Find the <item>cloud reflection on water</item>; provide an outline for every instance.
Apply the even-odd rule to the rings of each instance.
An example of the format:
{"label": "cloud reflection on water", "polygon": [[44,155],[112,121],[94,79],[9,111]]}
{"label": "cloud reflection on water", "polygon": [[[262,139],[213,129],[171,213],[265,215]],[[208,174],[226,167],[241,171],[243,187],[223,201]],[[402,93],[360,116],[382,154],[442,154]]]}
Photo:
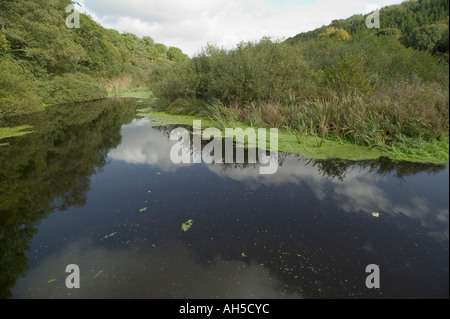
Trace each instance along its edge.
{"label": "cloud reflection on water", "polygon": [[[280,159],[280,166],[277,173],[273,175],[260,175],[258,164],[217,164],[207,165],[208,169],[216,175],[244,183],[250,188],[256,189],[262,185],[273,187],[279,187],[287,184],[304,185],[310,189],[318,201],[329,199],[333,200],[337,208],[345,212],[362,213],[370,215],[374,212],[378,212],[384,215],[394,216],[403,215],[418,221],[424,228],[429,229],[429,234],[439,241],[448,241],[449,237],[448,227],[443,231],[436,228],[436,224],[449,223],[449,208],[437,208],[423,197],[417,194],[408,199],[396,197],[396,192],[405,186],[393,184],[398,179],[394,176],[383,176],[364,166],[350,165],[344,168],[340,178],[334,178],[324,175],[324,170],[310,161],[295,155],[284,154]],[[152,128],[145,120],[136,120],[122,129],[123,140],[122,144],[110,152],[109,157],[129,163],[150,165],[166,172],[174,172],[180,168],[195,164],[173,164],[170,158],[170,150],[175,143],[168,140],[169,133],[163,129]]]}

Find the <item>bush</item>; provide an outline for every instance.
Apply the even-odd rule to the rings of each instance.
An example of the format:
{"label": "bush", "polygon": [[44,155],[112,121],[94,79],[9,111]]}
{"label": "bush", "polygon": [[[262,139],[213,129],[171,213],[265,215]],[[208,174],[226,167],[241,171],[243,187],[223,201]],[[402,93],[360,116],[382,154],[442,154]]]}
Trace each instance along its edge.
{"label": "bush", "polygon": [[192,98],[202,99],[210,101],[219,100],[228,106],[235,103],[244,104],[254,101],[288,101],[298,98],[307,98],[317,96],[319,89],[315,86],[318,76],[299,55],[298,48],[284,44],[274,43],[267,39],[263,39],[260,43],[242,43],[234,50],[229,51],[210,46],[187,63],[173,66],[163,69],[155,70],[152,75],[153,79],[153,87],[155,95],[171,102],[179,98],[187,99]]}
{"label": "bush", "polygon": [[42,84],[42,88],[44,96],[44,101],[48,104],[60,104],[89,101],[103,99],[107,97],[107,92],[97,81],[87,74],[79,73],[69,73],[61,76],[57,76],[51,80]]}
{"label": "bush", "polygon": [[31,113],[41,109],[41,101],[37,94],[37,88],[30,74],[28,73],[15,61],[7,59],[2,59],[0,56],[0,117],[17,115],[27,113]]}

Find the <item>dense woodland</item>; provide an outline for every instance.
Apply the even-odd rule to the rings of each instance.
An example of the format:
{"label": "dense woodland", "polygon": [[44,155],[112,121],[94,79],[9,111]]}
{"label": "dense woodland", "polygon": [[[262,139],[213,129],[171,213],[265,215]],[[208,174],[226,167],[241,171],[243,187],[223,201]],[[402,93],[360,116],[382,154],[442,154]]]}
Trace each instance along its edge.
{"label": "dense woodland", "polygon": [[175,62],[189,59],[180,49],[155,42],[151,37],[138,38],[136,35],[128,33],[121,34],[114,30],[105,29],[84,14],[80,14],[80,28],[67,28],[66,20],[70,13],[66,13],[66,7],[73,2],[69,0],[0,0],[0,116],[14,115],[41,110],[43,104],[57,104],[93,100],[105,98],[108,90],[128,89],[134,87],[147,86],[152,69],[156,66],[166,65]]}

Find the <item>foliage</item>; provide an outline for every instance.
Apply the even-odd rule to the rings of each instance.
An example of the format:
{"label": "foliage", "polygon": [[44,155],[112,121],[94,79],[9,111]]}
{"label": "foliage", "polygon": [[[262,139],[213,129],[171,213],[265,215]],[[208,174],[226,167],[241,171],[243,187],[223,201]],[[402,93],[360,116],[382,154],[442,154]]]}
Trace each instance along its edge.
{"label": "foliage", "polygon": [[[179,48],[168,48],[162,44],[156,44],[152,38],[147,36],[141,39],[130,33],[121,34],[114,30],[107,30],[98,24],[85,14],[80,14],[80,28],[69,29],[66,25],[67,14],[65,8],[73,2],[69,0],[36,0],[32,1],[18,0],[15,1],[0,1],[0,18],[4,27],[0,34],[0,58],[12,59],[25,70],[20,75],[24,82],[29,84],[32,92],[37,85],[41,88],[38,92],[39,96],[46,104],[76,102],[105,97],[104,89],[99,87],[98,81],[106,87],[117,90],[148,85],[150,74],[153,68],[189,59]],[[11,100],[15,100],[13,104],[18,105],[27,100],[27,90],[23,90],[23,96],[12,91],[8,95]],[[26,109],[26,104],[20,107],[16,107],[8,113],[17,114]]]}
{"label": "foliage", "polygon": [[403,38],[402,41],[406,46],[419,50],[431,52],[444,52],[449,48],[441,48],[442,43],[448,40],[449,30],[448,25],[444,24],[432,24],[430,25],[426,25],[416,28],[408,35]]}
{"label": "foliage", "polygon": [[0,31],[0,56],[6,53],[8,49],[8,43],[6,39],[2,33]]}
{"label": "foliage", "polygon": [[324,32],[323,32],[318,36],[325,38],[327,37],[342,41],[348,40],[351,38],[349,34],[345,29],[332,27],[327,27]]}
{"label": "foliage", "polygon": [[182,50],[178,48],[174,47],[169,47],[167,51],[167,55],[169,59],[170,60],[174,62],[184,62],[188,60],[188,56],[182,52]]}
{"label": "foliage", "polygon": [[282,44],[275,44],[268,39],[264,39],[257,43],[242,43],[234,50],[229,51],[212,46],[205,47],[204,51],[190,61],[181,65],[175,65],[169,68],[156,70],[153,74],[153,89],[156,96],[171,103],[179,98],[202,99],[209,101],[219,100],[227,104],[239,103],[244,104],[253,101],[281,100],[286,101],[296,96],[309,97],[318,95],[317,89],[314,85],[314,80],[318,76],[308,66],[299,55],[297,48]]}
{"label": "foliage", "polygon": [[74,101],[80,102],[97,100],[107,98],[107,91],[102,87],[99,84],[96,80],[87,74],[78,72],[76,73],[68,73],[61,76],[57,76],[43,84],[42,88],[47,95],[44,95],[46,103],[51,104],[61,104],[70,103]]}
{"label": "foliage", "polygon": [[36,85],[31,79],[29,72],[25,71],[16,61],[9,59],[2,59],[0,56],[0,117],[5,116],[9,116],[34,112],[40,110],[41,99],[38,95],[38,91]]}

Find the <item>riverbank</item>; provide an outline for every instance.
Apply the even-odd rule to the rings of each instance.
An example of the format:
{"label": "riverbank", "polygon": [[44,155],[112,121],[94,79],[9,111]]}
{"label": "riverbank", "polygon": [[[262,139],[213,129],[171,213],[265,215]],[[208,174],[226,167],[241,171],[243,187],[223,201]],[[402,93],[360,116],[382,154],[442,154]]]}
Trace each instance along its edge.
{"label": "riverbank", "polygon": [[[441,140],[427,141],[420,139],[405,139],[391,146],[378,146],[370,147],[362,146],[332,135],[323,137],[303,135],[291,129],[281,127],[279,131],[279,139],[278,143],[280,152],[297,154],[307,158],[320,160],[333,158],[353,161],[378,159],[383,157],[395,161],[401,161],[447,165],[449,161],[449,141],[448,137],[441,138]],[[180,125],[192,126],[194,120],[201,120],[203,129],[210,127],[216,127],[223,131],[225,127],[246,129],[251,128],[259,129],[260,126],[234,120],[230,117],[218,116],[212,111],[209,116],[206,111],[202,116],[178,115],[172,115],[166,112],[158,111],[152,108],[138,110],[138,115],[149,119],[153,126]],[[128,90],[122,90],[118,92],[109,92],[107,97],[112,98],[116,97],[131,98],[146,100],[151,99],[153,95],[149,88],[136,88]],[[10,137],[19,136],[30,133],[30,127],[25,126],[0,128],[0,146],[9,145],[3,141]]]}
{"label": "riverbank", "polygon": [[[383,157],[395,161],[405,161],[417,163],[427,163],[440,165],[449,163],[449,141],[448,137],[440,141],[427,142],[419,139],[415,140],[411,139],[395,145],[391,147],[368,147],[357,145],[341,139],[331,137],[303,136],[291,130],[284,128],[280,128],[279,133],[278,150],[281,152],[297,154],[310,159],[339,159],[355,161],[379,159]],[[225,122],[209,117],[204,117],[185,115],[173,115],[150,108],[138,110],[138,114],[143,117],[147,118],[153,126],[181,125],[192,126],[194,120],[202,120],[202,129],[213,127],[221,129],[223,134],[225,127],[246,129],[251,127],[257,129],[258,127],[250,126],[241,122]]]}

